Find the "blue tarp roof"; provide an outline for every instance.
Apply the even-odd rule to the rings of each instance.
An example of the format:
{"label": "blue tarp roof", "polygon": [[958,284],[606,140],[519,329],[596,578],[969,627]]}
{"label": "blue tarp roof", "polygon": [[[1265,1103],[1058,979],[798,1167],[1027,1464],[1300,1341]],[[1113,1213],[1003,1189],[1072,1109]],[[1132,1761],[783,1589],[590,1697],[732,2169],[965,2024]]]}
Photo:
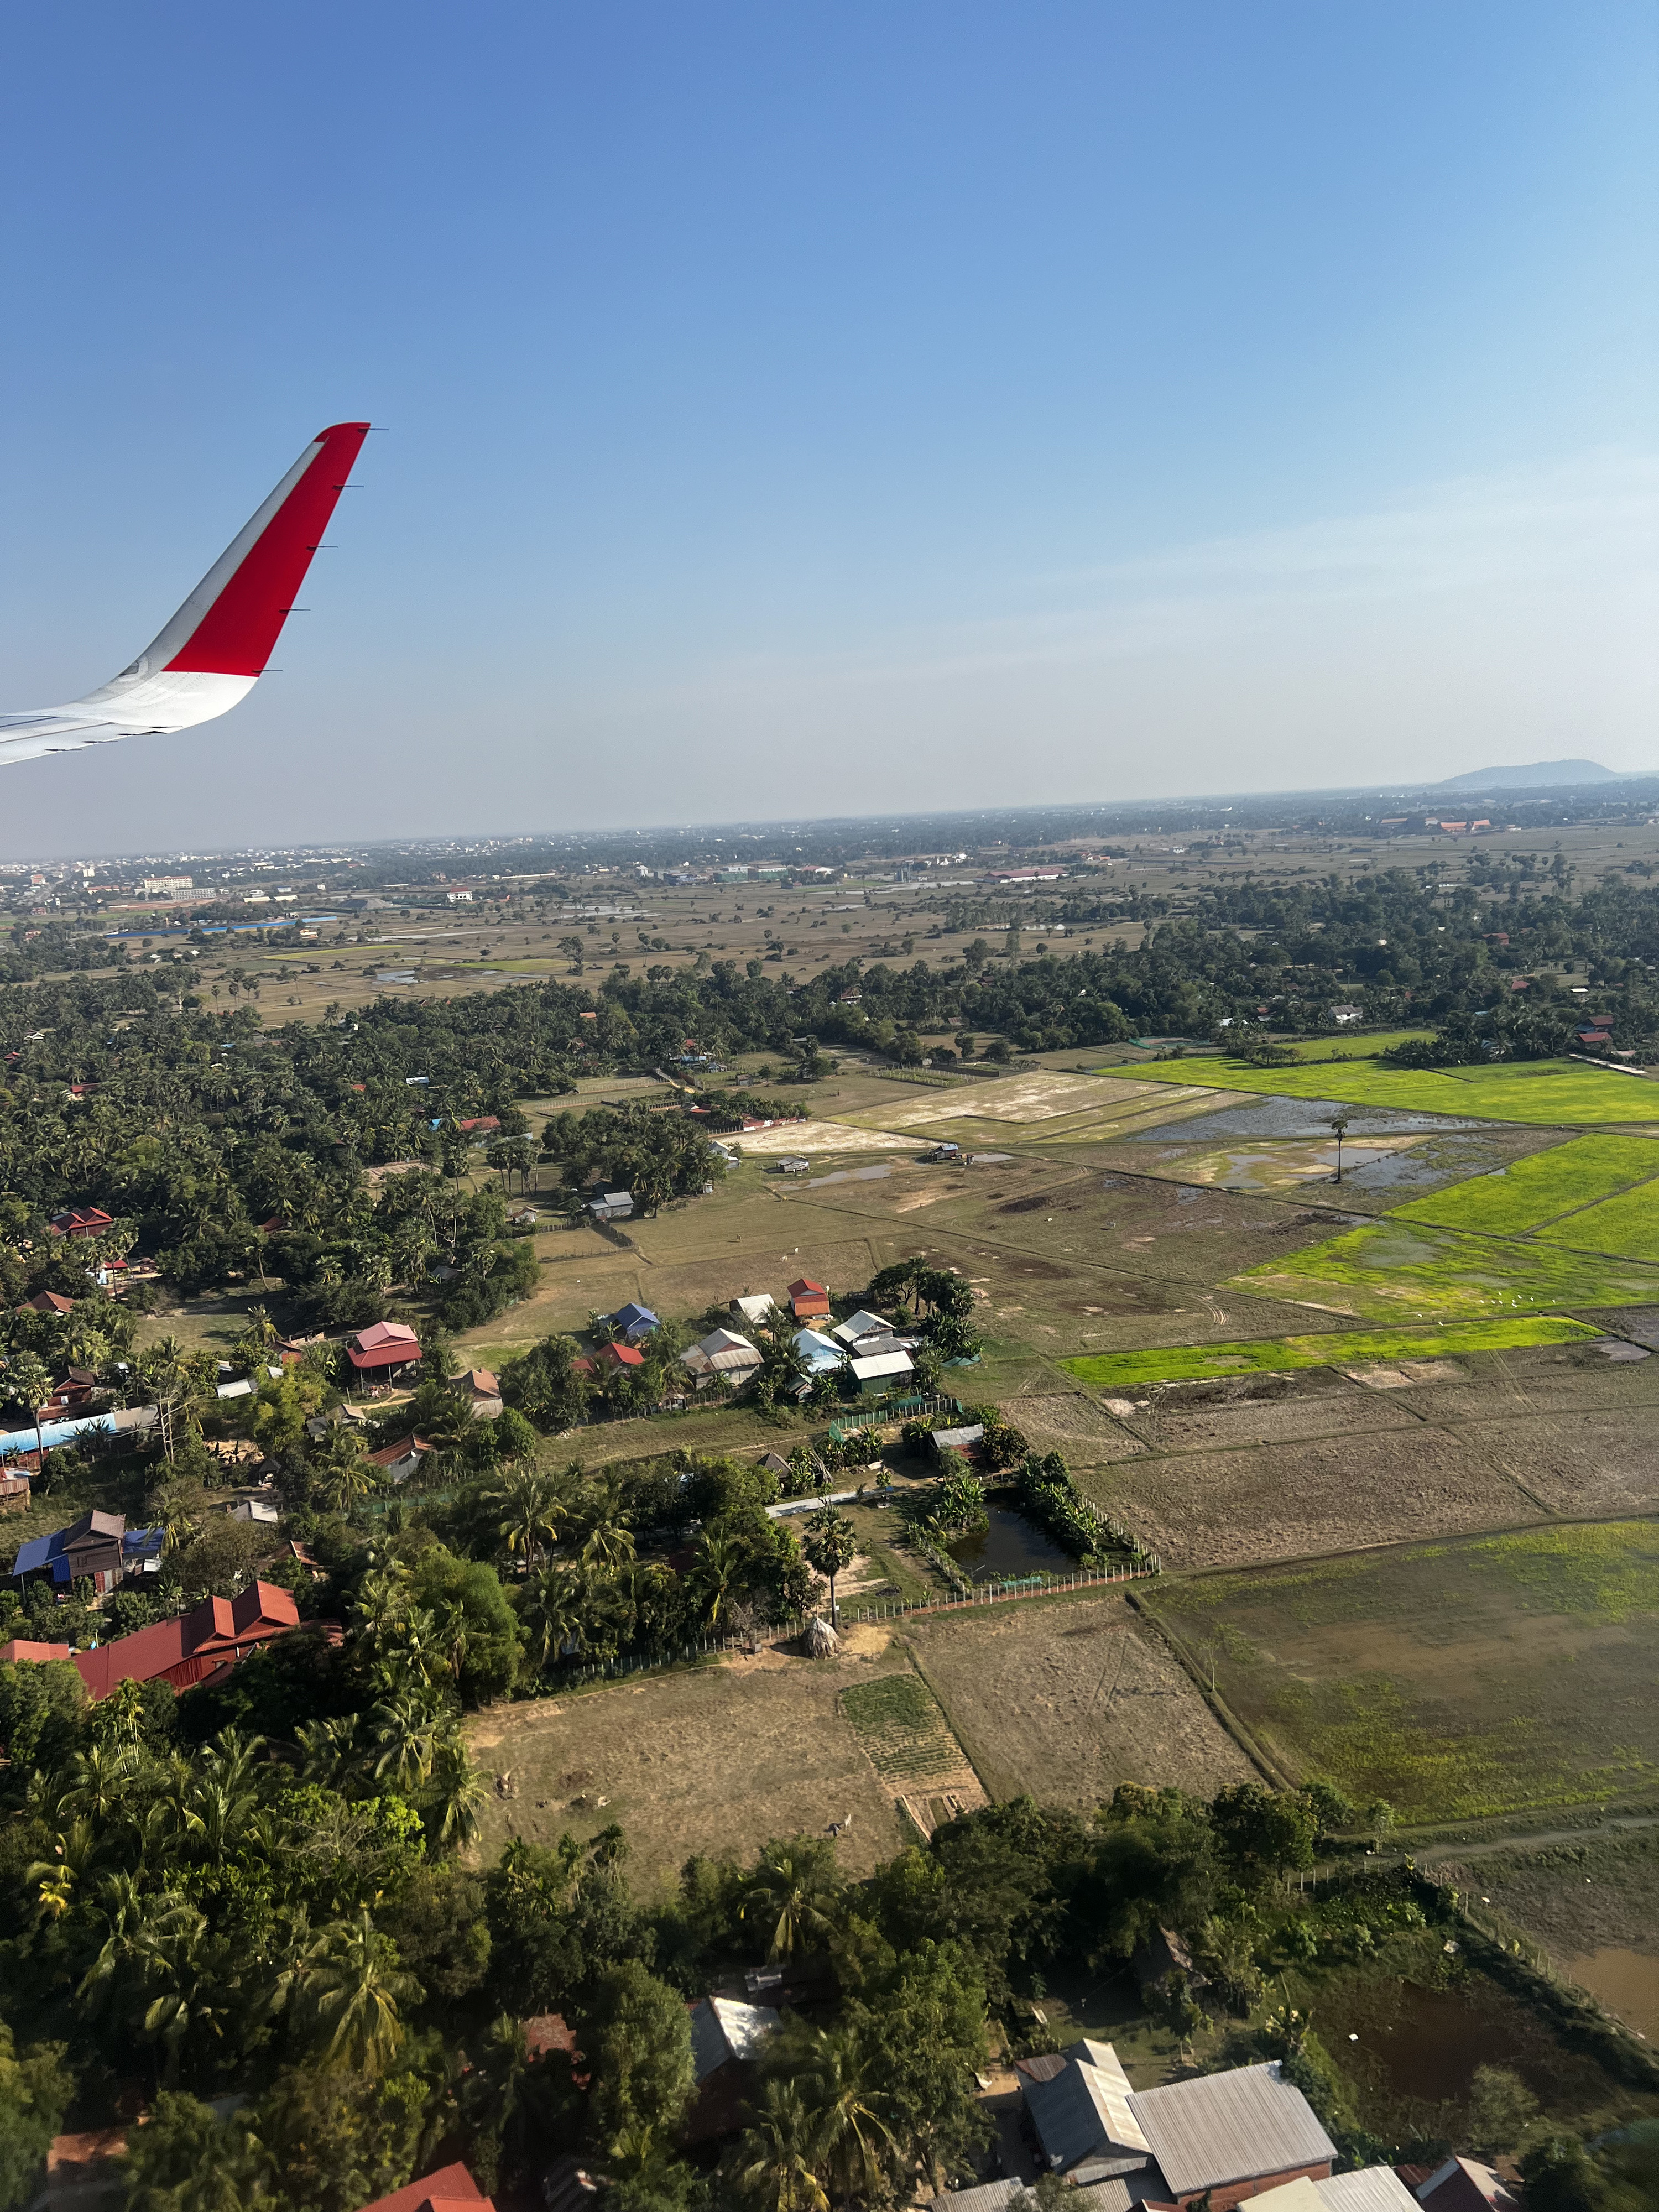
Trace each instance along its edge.
{"label": "blue tarp roof", "polygon": [[647,1322],[654,1327],[659,1325],[658,1316],[648,1309],[637,1303],[629,1302],[618,1310],[611,1317],[614,1322],[624,1328],[629,1328]]}

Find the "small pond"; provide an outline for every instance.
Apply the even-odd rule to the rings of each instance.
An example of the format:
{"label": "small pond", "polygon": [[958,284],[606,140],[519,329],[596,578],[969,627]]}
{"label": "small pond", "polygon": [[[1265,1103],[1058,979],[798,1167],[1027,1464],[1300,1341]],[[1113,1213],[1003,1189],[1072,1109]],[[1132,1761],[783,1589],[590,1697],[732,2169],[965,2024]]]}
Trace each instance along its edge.
{"label": "small pond", "polygon": [[1078,1564],[1072,1555],[1053,1542],[1036,1524],[1010,1509],[988,1504],[988,1528],[953,1540],[944,1549],[975,1582],[1043,1572],[1058,1575],[1074,1571]]}

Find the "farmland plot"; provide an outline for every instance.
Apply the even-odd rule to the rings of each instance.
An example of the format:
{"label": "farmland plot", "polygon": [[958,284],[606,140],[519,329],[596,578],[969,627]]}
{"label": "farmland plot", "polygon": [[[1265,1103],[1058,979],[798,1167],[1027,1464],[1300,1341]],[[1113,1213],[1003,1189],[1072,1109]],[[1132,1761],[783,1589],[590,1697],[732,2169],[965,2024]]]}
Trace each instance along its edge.
{"label": "farmland plot", "polygon": [[1645,1519],[1533,1530],[1228,1576],[1143,1585],[1140,1600],[1180,1642],[1194,1668],[1212,1669],[1231,1710],[1291,1781],[1325,1778],[1359,1804],[1382,1798],[1407,1821],[1437,1821],[1615,1799],[1659,1782],[1659,1705],[1650,1690],[1659,1652],[1659,1522]]}

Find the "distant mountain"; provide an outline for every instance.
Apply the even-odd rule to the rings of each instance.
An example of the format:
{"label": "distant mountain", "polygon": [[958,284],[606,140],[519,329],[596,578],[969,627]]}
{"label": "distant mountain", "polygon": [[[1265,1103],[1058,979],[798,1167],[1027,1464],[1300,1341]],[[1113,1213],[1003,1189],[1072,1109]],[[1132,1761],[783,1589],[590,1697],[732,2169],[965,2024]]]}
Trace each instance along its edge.
{"label": "distant mountain", "polygon": [[1431,787],[1443,790],[1480,790],[1540,788],[1576,786],[1622,780],[1618,774],[1588,760],[1564,760],[1516,766],[1490,768],[1449,778]]}

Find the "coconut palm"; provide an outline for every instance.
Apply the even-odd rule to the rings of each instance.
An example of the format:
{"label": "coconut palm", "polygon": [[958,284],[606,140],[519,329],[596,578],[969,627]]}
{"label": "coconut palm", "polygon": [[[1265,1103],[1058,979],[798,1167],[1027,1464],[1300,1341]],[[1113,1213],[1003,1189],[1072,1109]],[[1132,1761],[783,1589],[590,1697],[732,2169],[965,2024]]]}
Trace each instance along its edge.
{"label": "coconut palm", "polygon": [[768,2081],[753,2124],[739,2137],[735,2159],[737,2179],[745,2198],[762,2212],[829,2212],[830,2199],[816,2172],[811,2117],[796,2080],[775,2075]]}
{"label": "coconut palm", "polygon": [[115,1992],[133,1996],[149,1978],[167,1942],[186,1930],[198,1916],[174,1894],[143,1893],[134,1875],[119,1870],[104,1876],[98,1885],[92,1910],[93,1925],[103,1928],[102,1942],[76,1991],[77,2004],[88,2014],[99,2013]]}
{"label": "coconut palm", "polygon": [[704,1531],[696,1542],[695,1559],[687,1575],[687,1587],[706,1629],[714,1633],[737,1594],[749,1558],[744,1547],[736,1539]]}
{"label": "coconut palm", "polygon": [[452,1729],[441,1735],[436,1742],[427,1785],[421,1800],[422,1810],[435,1829],[436,1841],[442,1845],[467,1845],[476,1839],[479,1829],[478,1811],[486,1796],[484,1783],[474,1766],[459,1731]]}
{"label": "coconut palm", "polygon": [[415,1978],[403,1970],[395,1942],[375,1931],[369,1909],[363,1905],[353,1917],[331,1923],[307,1949],[296,1982],[300,2015],[322,2063],[372,2074],[383,2073],[396,2057],[405,2038],[403,2008],[419,2002],[424,1992]]}
{"label": "coconut palm", "polygon": [[823,1844],[814,1845],[804,1840],[767,1845],[745,1887],[740,1906],[741,1917],[768,1930],[769,1958],[775,1960],[790,1958],[831,1933],[838,1886],[832,1863]]}
{"label": "coconut palm", "polygon": [[484,1493],[488,1502],[500,1508],[499,1533],[508,1554],[522,1561],[527,1571],[534,1569],[557,1538],[569,1515],[563,1487],[553,1475],[532,1467],[513,1468],[495,1488]]}
{"label": "coconut palm", "polygon": [[555,1656],[580,1647],[587,1615],[587,1596],[585,1586],[568,1566],[546,1567],[526,1585],[520,1615],[529,1638],[529,1647],[538,1669],[544,1669]]}
{"label": "coconut palm", "polygon": [[849,2030],[820,2033],[811,2061],[799,2079],[815,2162],[836,2199],[864,2200],[882,2193],[894,2175],[899,2155],[898,2143],[879,2110],[879,2092],[873,2083],[873,2063]]}
{"label": "coconut palm", "polygon": [[427,1782],[432,1771],[441,1720],[430,1698],[416,1692],[407,1691],[376,1704],[369,1717],[375,1758],[373,1771],[376,1780],[387,1783],[400,1794],[411,1798]]}
{"label": "coconut palm", "polygon": [[302,1776],[307,1784],[343,1791],[356,1778],[365,1753],[359,1740],[361,1715],[355,1712],[343,1717],[301,1723],[295,1731],[302,1755]]}

